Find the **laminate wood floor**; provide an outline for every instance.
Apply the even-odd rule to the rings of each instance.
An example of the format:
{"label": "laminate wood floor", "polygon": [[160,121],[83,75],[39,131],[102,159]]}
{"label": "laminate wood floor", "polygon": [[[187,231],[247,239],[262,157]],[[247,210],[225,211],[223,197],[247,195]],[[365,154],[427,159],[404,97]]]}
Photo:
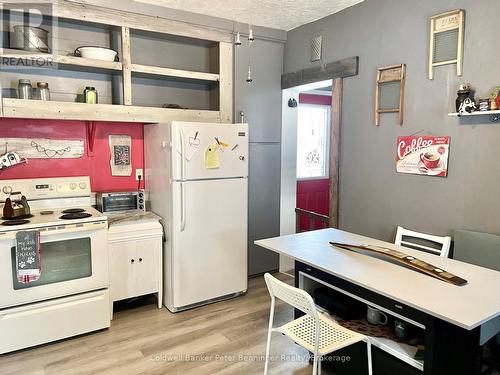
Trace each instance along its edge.
{"label": "laminate wood floor", "polygon": [[[157,375],[163,374],[202,375],[218,374],[225,375],[244,375],[263,374],[265,346],[270,300],[263,277],[250,279],[248,293],[238,298],[175,314],[151,304],[116,312],[110,329],[0,356],[0,375],[66,375],[109,374],[130,375],[140,374]],[[270,354],[279,357],[271,363],[270,374],[310,375],[313,367],[308,364],[308,353],[284,337],[274,333]],[[276,311],[275,324],[282,324],[293,319],[293,308],[278,302]],[[278,278],[292,285],[294,278],[280,273]],[[333,374],[324,365],[323,375]],[[289,356],[281,359],[282,354]]]}
{"label": "laminate wood floor", "polygon": [[[219,374],[263,374],[264,363],[260,356],[264,355],[270,300],[263,277],[249,280],[249,291],[245,296],[176,314],[172,314],[165,309],[158,309],[152,304],[115,313],[110,329],[0,356],[0,375],[20,374],[27,375],[55,374],[60,375],[73,374],[167,374],[198,375]],[[312,369],[307,360],[307,352],[284,337],[274,334],[271,355],[288,354],[293,360],[277,360],[272,363],[271,374],[291,374],[295,375],[310,374]],[[293,309],[279,302],[277,306],[276,325],[292,319]],[[292,284],[293,279],[286,275],[278,275],[283,280]]]}

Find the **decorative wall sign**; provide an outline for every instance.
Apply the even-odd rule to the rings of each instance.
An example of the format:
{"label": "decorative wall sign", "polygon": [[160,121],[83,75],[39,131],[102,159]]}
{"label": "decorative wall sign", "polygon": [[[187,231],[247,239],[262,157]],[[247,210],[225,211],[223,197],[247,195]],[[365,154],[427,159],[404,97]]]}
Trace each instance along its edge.
{"label": "decorative wall sign", "polygon": [[457,64],[457,76],[462,76],[463,53],[464,45],[464,29],[465,11],[458,9],[431,17],[430,22],[429,72],[428,76],[432,81],[434,74],[434,67],[449,64]]}
{"label": "decorative wall sign", "polygon": [[111,174],[114,176],[131,176],[132,172],[131,155],[131,137],[126,135],[109,135],[109,144],[111,157],[110,161],[111,169]]}
{"label": "decorative wall sign", "polygon": [[0,138],[0,152],[15,152],[23,158],[30,159],[48,159],[71,158],[82,158],[84,151],[84,140],[78,140],[46,139],[40,138]]}
{"label": "decorative wall sign", "polygon": [[399,137],[397,141],[397,157],[396,168],[398,173],[414,174],[421,175],[447,177],[450,140],[451,138],[447,136],[407,136],[405,137]]}
{"label": "decorative wall sign", "polygon": [[406,64],[400,64],[379,68],[377,73],[376,90],[375,122],[378,127],[380,124],[380,113],[399,113],[399,124],[403,126],[404,98],[404,92],[406,72]]}

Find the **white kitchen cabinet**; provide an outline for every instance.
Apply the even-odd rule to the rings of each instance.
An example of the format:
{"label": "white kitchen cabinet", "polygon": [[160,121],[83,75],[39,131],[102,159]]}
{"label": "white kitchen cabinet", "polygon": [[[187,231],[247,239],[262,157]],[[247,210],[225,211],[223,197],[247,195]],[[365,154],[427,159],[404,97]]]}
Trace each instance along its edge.
{"label": "white kitchen cabinet", "polygon": [[111,302],[153,293],[157,293],[158,303],[158,308],[162,308],[162,240],[163,232],[161,224],[157,221],[148,222],[133,222],[110,226],[108,234],[108,244],[110,260],[110,290]]}

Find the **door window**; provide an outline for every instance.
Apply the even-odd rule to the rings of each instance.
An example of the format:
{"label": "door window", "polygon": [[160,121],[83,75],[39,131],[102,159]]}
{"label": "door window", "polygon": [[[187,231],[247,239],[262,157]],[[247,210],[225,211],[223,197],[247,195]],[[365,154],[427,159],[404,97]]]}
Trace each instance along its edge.
{"label": "door window", "polygon": [[41,275],[38,280],[28,283],[22,283],[17,280],[16,269],[16,263],[15,247],[12,247],[11,252],[12,265],[13,285],[15,290],[24,289],[49,284],[89,277],[92,275],[91,251],[91,238],[78,238],[67,240],[41,243]]}
{"label": "door window", "polygon": [[323,178],[328,178],[329,133],[330,121],[330,107],[321,105],[300,104],[298,108],[298,127],[297,150],[297,179]]}

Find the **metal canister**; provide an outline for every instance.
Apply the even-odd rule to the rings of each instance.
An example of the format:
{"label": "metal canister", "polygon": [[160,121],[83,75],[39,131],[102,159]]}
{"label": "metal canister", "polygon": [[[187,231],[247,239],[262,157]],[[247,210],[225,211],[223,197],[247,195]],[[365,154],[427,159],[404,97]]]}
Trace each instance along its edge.
{"label": "metal canister", "polygon": [[33,90],[30,79],[19,79],[18,90],[18,95],[19,99],[32,99],[33,97]]}
{"label": "metal canister", "polygon": [[13,27],[13,33],[11,35],[10,47],[14,49],[20,49],[33,52],[37,52],[48,53],[50,52],[48,44],[48,31],[41,28],[22,25],[17,25]]}

